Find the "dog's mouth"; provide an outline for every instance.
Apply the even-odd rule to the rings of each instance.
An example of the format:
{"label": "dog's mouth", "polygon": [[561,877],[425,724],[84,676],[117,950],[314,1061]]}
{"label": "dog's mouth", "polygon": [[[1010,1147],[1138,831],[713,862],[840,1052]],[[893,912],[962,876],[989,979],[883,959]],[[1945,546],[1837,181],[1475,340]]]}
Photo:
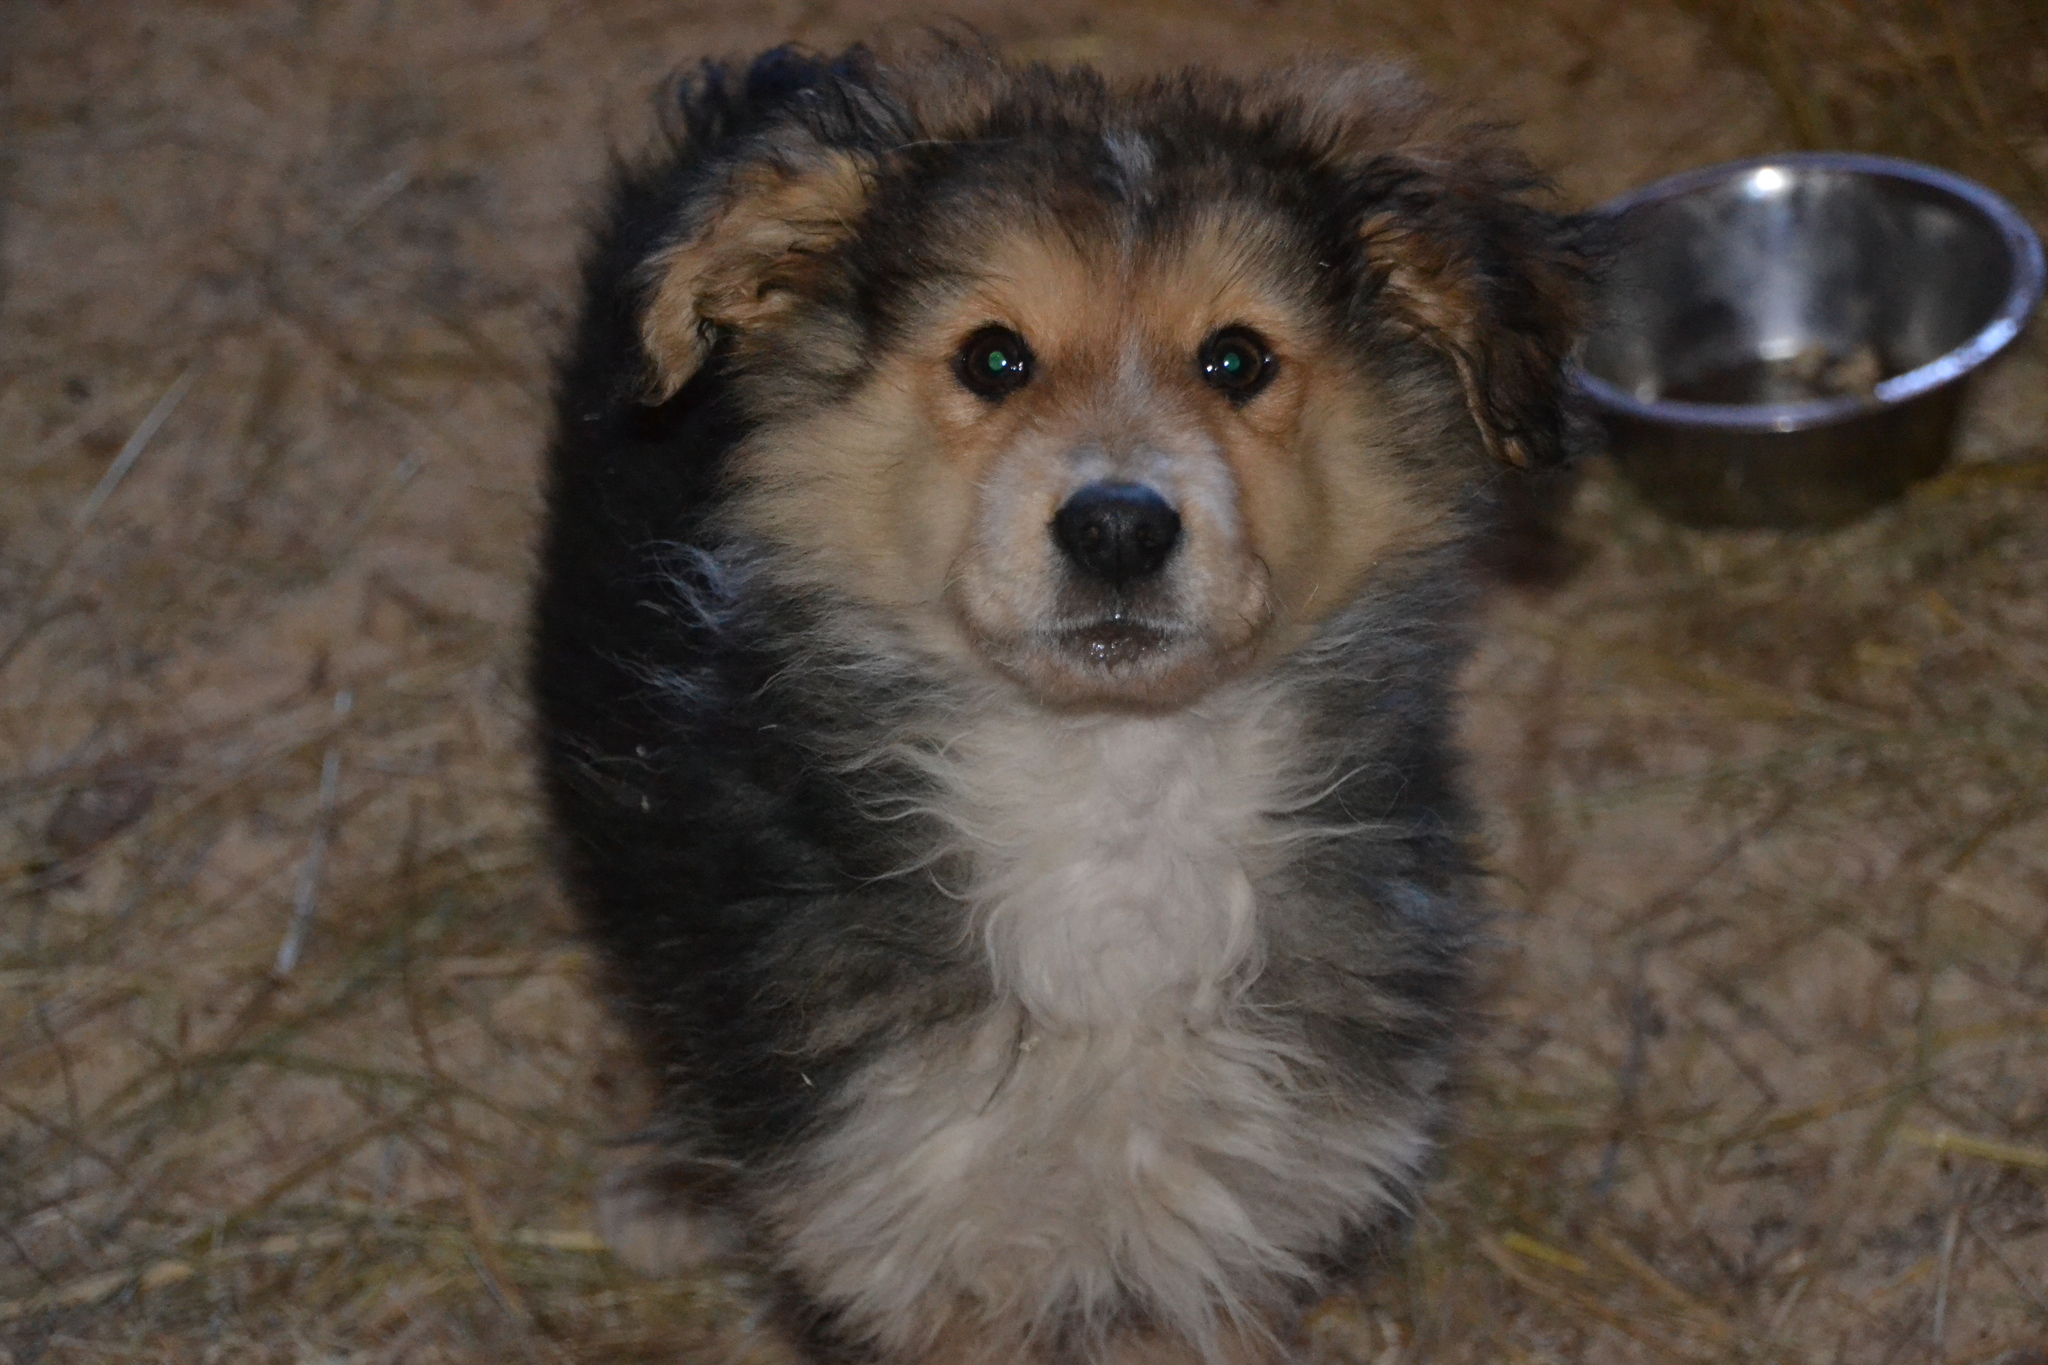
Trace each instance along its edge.
{"label": "dog's mouth", "polygon": [[1062,651],[1090,666],[1108,672],[1115,672],[1148,662],[1171,650],[1176,641],[1174,633],[1154,624],[1126,617],[1121,613],[1062,631],[1056,636]]}
{"label": "dog's mouth", "polygon": [[1105,612],[1058,618],[1024,634],[1006,638],[982,636],[979,644],[986,658],[1050,704],[1158,708],[1186,705],[1230,670],[1243,651],[1227,643],[1219,643],[1193,623],[1148,614],[1136,615],[1112,608]]}

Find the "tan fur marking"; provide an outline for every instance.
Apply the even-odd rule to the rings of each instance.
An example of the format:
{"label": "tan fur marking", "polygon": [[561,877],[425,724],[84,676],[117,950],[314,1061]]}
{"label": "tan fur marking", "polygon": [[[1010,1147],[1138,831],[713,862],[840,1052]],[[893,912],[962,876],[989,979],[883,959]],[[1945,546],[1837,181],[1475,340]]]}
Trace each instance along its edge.
{"label": "tan fur marking", "polygon": [[650,396],[658,401],[674,394],[703,364],[714,327],[753,328],[768,322],[787,306],[802,278],[806,260],[849,234],[867,196],[868,176],[855,157],[824,152],[806,166],[754,165],[732,179],[722,207],[696,233],[653,257],[648,268],[658,282],[643,321],[643,341],[655,367]]}
{"label": "tan fur marking", "polygon": [[1484,320],[1479,299],[1462,263],[1426,235],[1406,230],[1387,213],[1368,218],[1358,231],[1370,261],[1384,273],[1383,295],[1418,338],[1450,360],[1459,376],[1469,411],[1491,453],[1515,466],[1527,466],[1528,456],[1520,442],[1501,433],[1493,421],[1478,364]]}

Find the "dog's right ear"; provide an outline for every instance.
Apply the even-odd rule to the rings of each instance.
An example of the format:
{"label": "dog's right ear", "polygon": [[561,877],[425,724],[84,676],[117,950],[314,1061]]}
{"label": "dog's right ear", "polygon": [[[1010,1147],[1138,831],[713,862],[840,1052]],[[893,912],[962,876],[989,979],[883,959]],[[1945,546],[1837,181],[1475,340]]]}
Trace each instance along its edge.
{"label": "dog's right ear", "polygon": [[813,143],[799,149],[777,146],[732,168],[708,195],[680,238],[651,258],[645,269],[650,288],[640,334],[650,365],[647,400],[659,403],[676,393],[703,365],[720,330],[744,332],[765,325],[787,309],[828,250],[850,235],[865,205],[871,181],[870,167],[854,153]]}

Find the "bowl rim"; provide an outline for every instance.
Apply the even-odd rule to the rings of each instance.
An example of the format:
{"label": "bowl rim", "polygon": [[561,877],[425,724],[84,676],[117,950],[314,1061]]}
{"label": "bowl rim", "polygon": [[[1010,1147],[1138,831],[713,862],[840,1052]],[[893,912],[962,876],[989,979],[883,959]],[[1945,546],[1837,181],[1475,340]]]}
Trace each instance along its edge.
{"label": "bowl rim", "polygon": [[1870,394],[1765,404],[1716,404],[1663,399],[1646,402],[1592,373],[1575,356],[1570,367],[1571,384],[1598,407],[1650,422],[1748,432],[1794,431],[1824,426],[1895,407],[1951,383],[1982,364],[2017,337],[2044,293],[2044,255],[2039,235],[2009,202],[1984,186],[1943,169],[1910,160],[1872,154],[1841,152],[1790,152],[1710,165],[1665,177],[1614,198],[1588,211],[1591,217],[1616,220],[1633,209],[1710,188],[1763,169],[1848,172],[1913,181],[1961,199],[1984,215],[1999,231],[2013,264],[2012,281],[1994,316],[1963,344],[1917,367],[1878,383]]}

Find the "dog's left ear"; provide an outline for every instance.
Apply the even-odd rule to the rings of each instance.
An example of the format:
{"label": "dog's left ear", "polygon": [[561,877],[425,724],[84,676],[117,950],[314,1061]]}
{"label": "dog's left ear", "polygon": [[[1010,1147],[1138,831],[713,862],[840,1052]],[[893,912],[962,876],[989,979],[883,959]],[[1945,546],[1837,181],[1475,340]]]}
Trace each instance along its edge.
{"label": "dog's left ear", "polygon": [[1564,363],[1586,313],[1592,252],[1585,222],[1548,213],[1526,201],[1544,183],[1519,156],[1497,143],[1492,130],[1436,98],[1399,66],[1314,58],[1274,73],[1260,83],[1252,99],[1261,113],[1294,130],[1307,149],[1330,168],[1350,189],[1351,223],[1368,282],[1365,303],[1447,358],[1458,375],[1474,423],[1493,455],[1514,465],[1541,467],[1564,459]]}
{"label": "dog's left ear", "polygon": [[652,367],[648,397],[657,403],[675,394],[705,362],[719,330],[754,330],[785,311],[816,267],[820,256],[851,233],[869,196],[870,170],[854,152],[814,144],[803,148],[776,147],[729,170],[707,211],[679,240],[651,259],[646,270],[653,286],[642,321],[642,342]]}
{"label": "dog's left ear", "polygon": [[1516,466],[1541,469],[1566,459],[1565,363],[1585,318],[1591,263],[1586,230],[1579,222],[1537,209],[1518,197],[1540,183],[1515,157],[1489,149],[1458,149],[1441,158],[1406,151],[1377,158],[1363,169],[1357,235],[1369,276],[1378,286],[1373,303],[1450,362],[1458,375],[1472,419],[1494,456]]}

